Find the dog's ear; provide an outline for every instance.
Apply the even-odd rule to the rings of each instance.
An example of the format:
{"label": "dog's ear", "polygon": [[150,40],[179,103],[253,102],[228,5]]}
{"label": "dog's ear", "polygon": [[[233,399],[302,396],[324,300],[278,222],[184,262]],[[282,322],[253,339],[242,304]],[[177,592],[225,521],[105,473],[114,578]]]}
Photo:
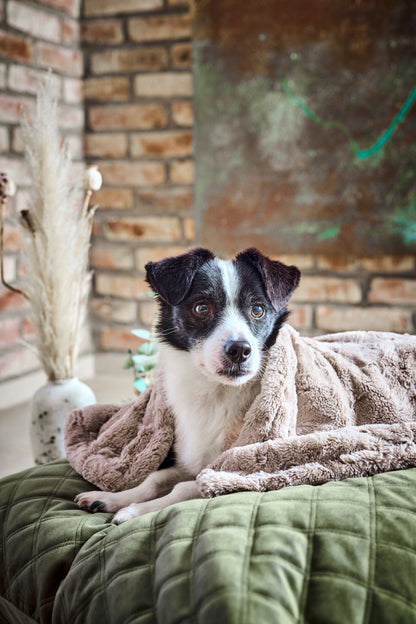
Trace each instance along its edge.
{"label": "dog's ear", "polygon": [[201,266],[209,260],[214,259],[214,254],[208,250],[203,248],[196,248],[185,254],[174,257],[170,257],[157,262],[148,262],[145,267],[146,273],[146,280],[154,291],[167,303],[174,306],[180,304],[188,293],[196,273]]}
{"label": "dog's ear", "polygon": [[236,255],[236,260],[245,262],[257,269],[261,276],[265,287],[266,293],[276,311],[280,311],[288,301],[299,284],[300,276],[300,271],[294,266],[288,266],[278,261],[271,260],[255,248],[250,248]]}

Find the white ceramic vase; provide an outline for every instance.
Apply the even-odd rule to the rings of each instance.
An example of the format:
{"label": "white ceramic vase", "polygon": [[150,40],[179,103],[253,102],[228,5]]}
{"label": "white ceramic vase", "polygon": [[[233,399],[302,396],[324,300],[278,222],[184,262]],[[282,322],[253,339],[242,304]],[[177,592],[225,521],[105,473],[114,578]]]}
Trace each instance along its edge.
{"label": "white ceramic vase", "polygon": [[44,464],[59,458],[65,458],[64,430],[66,417],[72,410],[96,403],[95,395],[88,386],[76,378],[59,381],[48,382],[37,391],[32,399],[31,418],[31,443],[36,464]]}

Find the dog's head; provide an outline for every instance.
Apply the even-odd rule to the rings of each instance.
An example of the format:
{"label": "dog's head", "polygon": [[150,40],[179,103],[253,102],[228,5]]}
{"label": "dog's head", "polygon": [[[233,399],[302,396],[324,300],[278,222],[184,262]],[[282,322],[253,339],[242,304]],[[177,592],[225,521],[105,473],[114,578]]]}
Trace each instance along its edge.
{"label": "dog's head", "polygon": [[168,258],[156,263],[150,262],[146,265],[147,281],[158,296],[160,312],[157,328],[159,339],[177,349],[189,352],[195,365],[203,374],[224,384],[240,385],[255,377],[259,371],[263,354],[274,342],[281,326],[288,316],[286,304],[299,283],[300,273],[298,269],[270,259],[254,248],[239,253],[233,261],[218,260],[208,249],[198,248],[177,257]]}

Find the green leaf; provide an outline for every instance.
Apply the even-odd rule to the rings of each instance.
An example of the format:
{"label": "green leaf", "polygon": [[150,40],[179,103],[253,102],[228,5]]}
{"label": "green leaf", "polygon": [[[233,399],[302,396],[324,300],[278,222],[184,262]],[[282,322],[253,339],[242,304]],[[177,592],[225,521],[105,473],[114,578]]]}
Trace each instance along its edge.
{"label": "green leaf", "polygon": [[129,356],[127,360],[125,362],[123,366],[123,369],[128,369],[132,367],[133,366],[133,362],[131,356]]}
{"label": "green leaf", "polygon": [[143,365],[152,363],[156,363],[158,357],[154,356],[140,355],[136,355],[132,357],[133,360],[136,365]]}
{"label": "green leaf", "polygon": [[140,378],[135,379],[134,384],[136,388],[139,392],[142,392],[147,389],[147,384],[144,378],[140,377]]}
{"label": "green leaf", "polygon": [[144,329],[136,329],[131,331],[131,333],[140,338],[146,340],[150,340],[151,335],[149,331]]}
{"label": "green leaf", "polygon": [[158,348],[157,344],[152,342],[147,342],[139,347],[138,352],[138,354],[145,355],[153,355],[157,352]]}

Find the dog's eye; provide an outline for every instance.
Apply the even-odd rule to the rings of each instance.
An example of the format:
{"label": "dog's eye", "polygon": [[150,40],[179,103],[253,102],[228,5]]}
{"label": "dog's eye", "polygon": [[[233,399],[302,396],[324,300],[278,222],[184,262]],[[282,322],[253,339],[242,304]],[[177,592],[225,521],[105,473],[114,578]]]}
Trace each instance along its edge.
{"label": "dog's eye", "polygon": [[208,304],[204,303],[200,303],[195,305],[194,304],[193,310],[196,315],[201,316],[206,316],[210,314],[211,310],[210,306]]}
{"label": "dog's eye", "polygon": [[254,318],[259,319],[263,317],[265,313],[265,312],[264,308],[260,305],[253,305],[251,309],[251,316]]}

